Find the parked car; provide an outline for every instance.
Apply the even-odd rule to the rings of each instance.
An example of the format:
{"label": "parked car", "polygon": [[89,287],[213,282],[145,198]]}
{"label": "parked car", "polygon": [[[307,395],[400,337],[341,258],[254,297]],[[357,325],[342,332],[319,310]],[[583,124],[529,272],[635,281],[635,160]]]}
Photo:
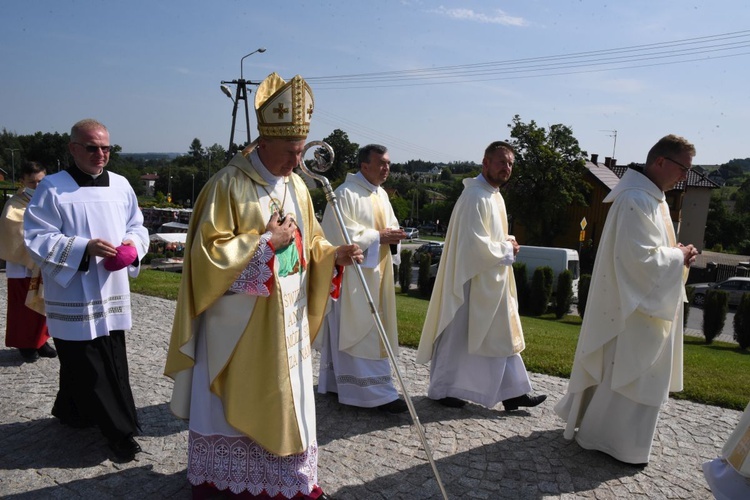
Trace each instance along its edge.
{"label": "parked car", "polygon": [[420,225],[419,229],[422,233],[432,235],[441,235],[444,233],[444,229],[438,224],[431,222]]}
{"label": "parked car", "polygon": [[709,290],[720,290],[728,293],[728,304],[734,307],[738,305],[744,293],[750,293],[750,277],[733,277],[724,281],[716,283],[700,283],[687,285],[694,289],[693,305],[702,306],[705,302],[706,295]]}
{"label": "parked car", "polygon": [[407,239],[411,240],[419,238],[419,231],[417,228],[411,227],[401,227],[401,229],[405,231]]}
{"label": "parked car", "polygon": [[429,242],[425,243],[416,249],[414,253],[415,263],[418,264],[422,254],[429,254],[431,257],[431,261],[433,264],[439,261],[444,247],[444,243],[440,242]]}

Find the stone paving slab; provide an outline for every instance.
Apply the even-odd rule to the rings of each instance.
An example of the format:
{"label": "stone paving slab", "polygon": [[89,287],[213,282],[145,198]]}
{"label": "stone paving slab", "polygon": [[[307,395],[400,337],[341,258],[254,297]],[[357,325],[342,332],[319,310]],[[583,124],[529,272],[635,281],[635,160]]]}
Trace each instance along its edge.
{"label": "stone paving slab", "polygon": [[[563,425],[551,408],[562,396],[568,380],[532,373],[535,392],[549,394],[549,399],[540,407],[511,413],[470,404],[460,410],[443,407],[426,398],[428,367],[415,364],[415,350],[401,349],[400,366],[450,498],[505,499],[643,498],[712,499],[702,474],[701,464],[715,457],[738,420],[741,412],[671,399],[662,410],[650,464],[644,470],[624,465],[601,453],[588,451],[562,438]],[[0,496],[16,499],[123,498],[191,498],[186,476],[187,425],[168,412],[171,381],[162,375],[175,302],[137,295],[133,296],[134,328],[127,336],[131,381],[143,433],[138,439],[144,451],[130,464],[112,463],[103,437],[95,429],[70,429],[59,424],[49,413],[57,390],[59,364],[56,359],[42,359],[35,363],[23,363],[15,349],[0,349]],[[338,499],[426,499],[441,498],[431,469],[408,414],[395,416],[376,411],[341,406],[330,395],[317,396],[320,483],[326,492]],[[6,279],[0,276],[0,309],[6,310]],[[2,313],[0,335],[4,340],[5,322]]]}

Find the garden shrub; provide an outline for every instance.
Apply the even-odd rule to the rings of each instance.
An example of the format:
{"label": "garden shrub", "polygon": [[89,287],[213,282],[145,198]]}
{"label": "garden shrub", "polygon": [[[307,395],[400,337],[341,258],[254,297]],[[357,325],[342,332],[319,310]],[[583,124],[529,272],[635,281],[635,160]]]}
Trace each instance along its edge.
{"label": "garden shrub", "polygon": [[711,344],[716,336],[720,335],[724,326],[728,309],[728,293],[720,290],[709,290],[706,295],[703,314],[703,331],[707,344]]}
{"label": "garden shrub", "polygon": [[422,296],[428,297],[431,295],[433,282],[430,276],[430,268],[432,260],[430,254],[424,253],[421,257],[419,262],[418,283],[417,283],[419,291]]}
{"label": "garden shrub", "polygon": [[686,289],[687,302],[684,305],[683,328],[687,326],[690,309],[691,305],[693,302],[695,293],[695,289],[691,286],[687,286]]}
{"label": "garden shrub", "polygon": [[734,316],[733,327],[734,325],[734,340],[738,342],[740,348],[744,350],[750,347],[750,293],[744,293],[738,306]]}
{"label": "garden shrub", "polygon": [[554,274],[553,270],[548,266],[544,266],[536,269],[533,274],[529,298],[529,311],[532,316],[540,316],[546,312],[552,293],[552,281]]}
{"label": "garden shrub", "polygon": [[528,302],[529,286],[526,272],[527,268],[526,263],[521,262],[517,262],[512,265],[516,285],[517,293],[518,306],[520,314],[526,314],[528,307]]}
{"label": "garden shrub", "polygon": [[579,280],[578,293],[578,301],[577,306],[579,314],[583,319],[585,311],[591,281],[591,274],[582,274]]}
{"label": "garden shrub", "polygon": [[557,319],[559,319],[566,315],[570,310],[573,299],[573,275],[569,270],[565,270],[558,275],[556,296],[555,299],[555,315]]}
{"label": "garden shrub", "polygon": [[401,258],[401,262],[399,266],[399,271],[398,278],[402,293],[408,293],[411,283],[411,278],[412,274],[411,270],[412,266],[412,256],[413,254],[411,250],[402,250],[400,254]]}

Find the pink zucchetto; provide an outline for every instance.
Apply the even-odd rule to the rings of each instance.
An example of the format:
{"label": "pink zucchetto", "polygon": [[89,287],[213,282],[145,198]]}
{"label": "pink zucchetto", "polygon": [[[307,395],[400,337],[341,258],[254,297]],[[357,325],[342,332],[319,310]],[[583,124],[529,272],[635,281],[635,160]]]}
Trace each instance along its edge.
{"label": "pink zucchetto", "polygon": [[109,271],[116,271],[124,268],[133,263],[137,257],[137,251],[135,247],[128,245],[122,245],[116,248],[118,254],[114,257],[109,257],[104,259],[104,267]]}

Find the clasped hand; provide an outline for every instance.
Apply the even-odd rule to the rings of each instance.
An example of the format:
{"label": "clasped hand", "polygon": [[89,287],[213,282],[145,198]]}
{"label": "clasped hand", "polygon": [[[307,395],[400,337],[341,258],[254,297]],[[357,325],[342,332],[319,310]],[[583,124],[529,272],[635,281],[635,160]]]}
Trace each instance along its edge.
{"label": "clasped hand", "polygon": [[355,261],[360,264],[364,261],[364,256],[363,252],[359,246],[355,244],[343,245],[337,247],[335,263],[339,266],[345,266],[350,265]]}
{"label": "clasped hand", "polygon": [[699,252],[692,244],[685,246],[678,242],[678,248],[683,251],[684,259],[684,264],[687,268],[694,263]]}
{"label": "clasped hand", "polygon": [[406,238],[406,234],[405,231],[399,228],[398,229],[388,228],[384,228],[379,231],[380,237],[380,244],[398,244],[402,240]]}
{"label": "clasped hand", "polygon": [[270,243],[275,250],[280,250],[285,248],[294,242],[294,235],[297,229],[296,222],[292,216],[288,215],[283,218],[280,217],[278,212],[274,212],[269,220],[266,227],[266,231],[271,233]]}

